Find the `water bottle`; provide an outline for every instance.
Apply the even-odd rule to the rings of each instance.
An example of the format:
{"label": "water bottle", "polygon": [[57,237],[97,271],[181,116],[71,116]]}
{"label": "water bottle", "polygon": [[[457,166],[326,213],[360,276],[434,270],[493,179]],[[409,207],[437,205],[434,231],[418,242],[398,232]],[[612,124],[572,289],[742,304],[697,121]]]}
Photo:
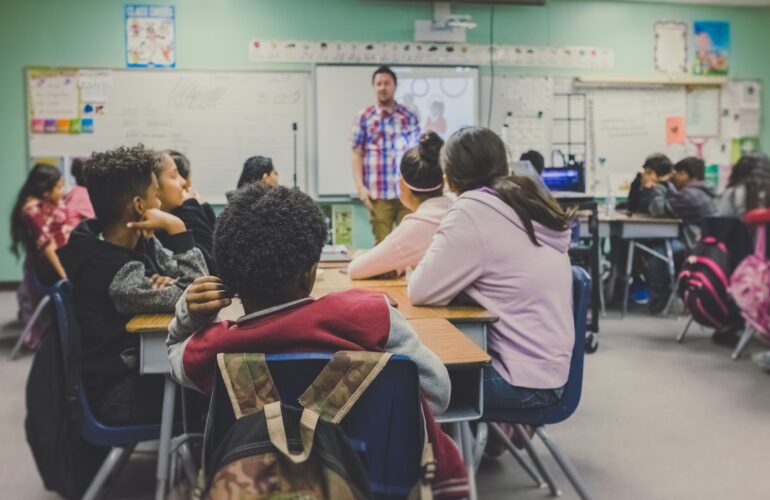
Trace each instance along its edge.
{"label": "water bottle", "polygon": [[607,195],[605,199],[605,213],[608,218],[614,218],[616,213],[616,199],[609,180],[608,179],[607,186]]}

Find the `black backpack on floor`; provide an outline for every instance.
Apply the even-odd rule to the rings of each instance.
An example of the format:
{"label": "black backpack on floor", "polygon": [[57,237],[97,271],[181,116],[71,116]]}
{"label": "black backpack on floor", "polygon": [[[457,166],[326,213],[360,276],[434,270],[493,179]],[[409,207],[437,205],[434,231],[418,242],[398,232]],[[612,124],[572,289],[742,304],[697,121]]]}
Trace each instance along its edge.
{"label": "black backpack on floor", "polygon": [[26,436],[37,467],[46,489],[57,493],[67,499],[80,499],[109,451],[109,448],[92,445],[81,437],[81,422],[77,396],[80,382],[80,359],[79,338],[70,339],[66,352],[62,346],[52,302],[48,308],[47,328],[41,346],[34,359],[29,374],[26,387],[26,406],[27,412],[25,423]]}

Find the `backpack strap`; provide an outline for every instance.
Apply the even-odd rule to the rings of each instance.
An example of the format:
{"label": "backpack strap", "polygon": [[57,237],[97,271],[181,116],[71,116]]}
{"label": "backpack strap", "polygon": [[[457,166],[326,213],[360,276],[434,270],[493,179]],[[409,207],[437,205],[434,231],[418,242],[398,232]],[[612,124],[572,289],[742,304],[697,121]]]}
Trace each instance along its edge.
{"label": "backpack strap", "polygon": [[323,419],[336,424],[342,421],[361,396],[383,369],[391,357],[392,353],[382,353],[355,351],[338,351],[322,370],[310,386],[299,398],[299,403],[305,408],[319,414]]}
{"label": "backpack strap", "polygon": [[266,363],[264,354],[240,353],[218,353],[217,362],[235,414],[237,419],[261,411],[266,405],[279,401],[279,396]]}
{"label": "backpack strap", "polygon": [[281,403],[278,401],[264,405],[264,410],[269,438],[271,442],[281,453],[295,464],[303,463],[308,459],[312,451],[315,431],[319,417],[318,413],[305,409],[302,413],[300,420],[300,430],[302,449],[300,453],[291,453],[288,447],[287,437],[282,414]]}
{"label": "backpack strap", "polygon": [[420,465],[421,469],[421,477],[407,496],[407,500],[433,500],[432,482],[435,476],[436,462],[433,451],[432,445],[429,439],[426,420],[423,408],[421,404],[420,409],[423,432],[423,446]]}

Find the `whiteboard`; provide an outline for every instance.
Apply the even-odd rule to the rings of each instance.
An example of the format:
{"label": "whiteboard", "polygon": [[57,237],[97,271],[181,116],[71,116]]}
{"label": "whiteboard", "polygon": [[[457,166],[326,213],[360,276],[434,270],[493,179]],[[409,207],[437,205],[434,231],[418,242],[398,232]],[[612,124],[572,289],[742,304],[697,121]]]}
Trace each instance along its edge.
{"label": "whiteboard", "polygon": [[82,156],[123,145],[142,143],[147,147],[159,149],[175,149],[187,155],[191,162],[193,187],[210,203],[225,203],[225,192],[235,189],[244,160],[253,155],[271,156],[283,185],[292,185],[294,153],[293,122],[298,124],[297,146],[298,186],[307,191],[308,181],[306,155],[309,130],[307,103],[310,76],[308,72],[287,73],[135,70],[112,70],[110,83],[104,91],[103,111],[94,115],[94,132],[90,134],[29,134],[29,156],[59,156],[67,158]]}
{"label": "whiteboard", "polygon": [[586,183],[588,191],[593,186],[593,193],[599,196],[606,196],[611,188],[613,195],[626,195],[631,182],[641,167],[646,157],[654,153],[664,153],[675,163],[689,153],[686,145],[667,144],[666,117],[687,117],[685,88],[680,87],[671,89],[599,89],[589,92],[588,118],[589,122],[588,144],[590,164],[586,170]]}
{"label": "whiteboard", "polygon": [[[318,195],[353,195],[356,191],[352,175],[351,158],[351,142],[354,120],[359,111],[375,102],[375,97],[371,85],[371,77],[377,66],[350,66],[318,65],[315,72],[317,181]],[[458,129],[478,123],[479,82],[478,69],[467,67],[421,67],[392,67],[398,78],[396,100],[417,112],[422,130],[431,111],[431,104],[437,100],[444,104],[444,117],[448,126],[444,138]]]}

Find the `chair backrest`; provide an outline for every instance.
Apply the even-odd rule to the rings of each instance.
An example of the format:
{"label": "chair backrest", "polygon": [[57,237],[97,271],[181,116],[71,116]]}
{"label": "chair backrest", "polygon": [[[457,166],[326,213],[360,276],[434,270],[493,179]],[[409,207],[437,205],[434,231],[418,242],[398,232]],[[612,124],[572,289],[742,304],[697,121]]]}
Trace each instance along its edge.
{"label": "chair backrest", "polygon": [[572,352],[569,374],[562,398],[556,404],[542,408],[532,410],[484,411],[484,420],[493,421],[503,421],[534,425],[554,424],[567,419],[576,409],[581,399],[588,305],[591,293],[591,279],[586,270],[578,266],[572,266],[573,317],[575,333],[575,340]]}
{"label": "chair backrest", "polygon": [[24,262],[23,267],[27,282],[31,292],[37,296],[40,297],[47,295],[53,292],[55,288],[55,285],[48,285],[43,283],[35,267],[34,263],[31,258],[26,258]]}
{"label": "chair backrest", "polygon": [[[403,356],[393,356],[384,369],[340,424],[354,448],[362,453],[372,489],[378,498],[405,497],[419,478],[422,443],[422,426],[420,412],[418,372],[415,363]],[[326,353],[269,354],[265,359],[283,404],[299,407],[298,398],[313,381],[333,355]],[[212,396],[212,407],[209,415],[207,444],[212,448],[204,448],[204,463],[210,463],[209,457],[236,420],[222,378],[218,374]]]}
{"label": "chair backrest", "polygon": [[96,419],[91,409],[81,382],[81,340],[80,333],[74,310],[72,284],[66,280],[61,280],[54,287],[51,296],[56,317],[57,331],[59,337],[68,397],[77,399],[82,427],[81,434],[85,440],[95,445],[116,446],[157,439],[159,435],[159,425],[113,426],[104,425]]}

